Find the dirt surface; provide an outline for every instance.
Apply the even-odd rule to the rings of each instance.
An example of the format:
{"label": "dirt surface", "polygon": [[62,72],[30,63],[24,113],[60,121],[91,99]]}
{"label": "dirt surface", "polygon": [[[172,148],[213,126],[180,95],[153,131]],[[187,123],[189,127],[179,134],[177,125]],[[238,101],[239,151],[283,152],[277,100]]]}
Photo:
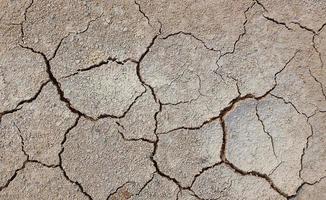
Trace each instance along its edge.
{"label": "dirt surface", "polygon": [[254,0],[206,0],[202,1],[186,0],[112,0],[68,0],[0,0],[0,200],[128,200],[286,200],[326,200],[326,63],[326,1],[318,0],[288,1]]}

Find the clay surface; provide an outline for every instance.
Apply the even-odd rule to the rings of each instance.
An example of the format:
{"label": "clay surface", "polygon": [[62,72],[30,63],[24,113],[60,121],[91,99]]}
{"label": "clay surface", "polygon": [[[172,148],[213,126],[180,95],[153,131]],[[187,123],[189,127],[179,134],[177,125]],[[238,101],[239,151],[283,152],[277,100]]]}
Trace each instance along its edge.
{"label": "clay surface", "polygon": [[326,1],[318,0],[273,1],[269,0],[181,0],[164,1],[160,0],[68,0],[0,0],[0,200],[41,200],[45,199],[70,200],[255,200],[326,200],[326,5]]}

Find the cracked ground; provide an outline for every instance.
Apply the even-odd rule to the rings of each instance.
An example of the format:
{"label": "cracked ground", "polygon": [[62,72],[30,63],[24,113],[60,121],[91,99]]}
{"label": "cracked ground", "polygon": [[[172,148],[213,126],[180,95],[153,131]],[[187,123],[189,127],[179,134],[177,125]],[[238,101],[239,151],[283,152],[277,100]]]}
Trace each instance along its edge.
{"label": "cracked ground", "polygon": [[206,0],[202,1],[186,0],[124,0],[120,1],[90,0],[0,0],[0,200],[9,200],[216,200],[326,200],[326,63],[326,0],[294,0],[288,1],[274,0]]}

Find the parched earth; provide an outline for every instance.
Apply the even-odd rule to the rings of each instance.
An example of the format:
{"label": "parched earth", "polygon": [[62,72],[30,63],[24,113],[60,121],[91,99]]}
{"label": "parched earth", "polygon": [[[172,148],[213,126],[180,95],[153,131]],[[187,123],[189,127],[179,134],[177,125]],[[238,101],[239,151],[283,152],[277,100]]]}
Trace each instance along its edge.
{"label": "parched earth", "polygon": [[320,0],[255,0],[206,0],[202,1],[188,0],[107,0],[0,0],[0,200],[127,200],[286,200],[326,200],[326,1]]}

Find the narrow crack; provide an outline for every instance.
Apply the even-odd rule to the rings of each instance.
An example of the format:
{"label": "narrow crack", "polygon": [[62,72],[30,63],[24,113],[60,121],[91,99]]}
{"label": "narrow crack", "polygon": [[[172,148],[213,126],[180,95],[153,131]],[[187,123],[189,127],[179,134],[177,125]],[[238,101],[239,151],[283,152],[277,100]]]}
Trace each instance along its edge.
{"label": "narrow crack", "polygon": [[134,100],[122,114],[117,116],[116,115],[104,114],[99,115],[96,119],[96,120],[104,118],[120,119],[121,119],[125,117],[127,113],[131,110],[132,106],[136,103],[138,99],[142,97],[147,91],[147,89],[144,85],[143,87],[145,88],[143,92],[138,95]]}
{"label": "narrow crack", "polygon": [[304,182],[298,187],[295,194],[287,197],[288,200],[295,200],[296,198],[299,194],[303,187],[304,186],[306,185],[313,186],[316,184],[320,183],[322,180],[326,178],[326,176],[325,176],[323,177],[322,177],[318,180],[312,183]]}
{"label": "narrow crack", "polygon": [[189,104],[193,102],[198,100],[201,95],[199,95],[195,98],[193,98],[189,100],[185,101],[179,101],[175,103],[162,103],[163,106],[176,106],[182,104]]}
{"label": "narrow crack", "polygon": [[192,188],[193,186],[193,185],[197,179],[199,177],[205,172],[208,170],[212,169],[213,168],[222,164],[224,162],[220,161],[210,166],[205,167],[200,170],[198,174],[197,172],[196,176],[195,174],[194,177],[191,183],[189,188]]}
{"label": "narrow crack", "polygon": [[5,115],[13,113],[20,110],[22,108],[14,108],[14,109],[3,111],[0,113],[0,125],[1,123],[2,117]]}
{"label": "narrow crack", "polygon": [[204,125],[208,124],[218,119],[219,119],[220,115],[212,117],[210,119],[206,120],[198,126],[191,127],[183,126],[172,129],[165,132],[157,133],[158,135],[162,135],[166,134],[179,130],[197,130],[201,129]]}
{"label": "narrow crack", "polygon": [[311,117],[312,117],[317,113],[312,114],[314,115],[307,117],[307,119],[306,120],[308,125],[309,125],[311,133],[306,139],[306,143],[302,151],[302,153],[300,159],[300,165],[299,176],[305,183],[305,181],[302,176],[303,166],[303,159],[305,155],[306,151],[309,147],[309,143],[310,139],[314,136],[314,130],[312,124],[309,122],[310,118]]}
{"label": "narrow crack", "polygon": [[314,35],[318,34],[312,29],[306,26],[305,26],[298,22],[294,21],[293,21],[290,23],[297,25],[302,29],[310,32]]}
{"label": "narrow crack", "polygon": [[149,183],[153,180],[156,173],[155,172],[151,175],[153,176],[147,181],[145,183],[135,195],[132,196],[139,196],[143,190],[147,187]]}
{"label": "narrow crack", "polygon": [[148,25],[150,25],[152,28],[151,22],[150,24],[150,19],[149,18],[146,14],[141,8],[140,2],[139,4],[136,0],[134,2],[138,7],[138,11],[142,14],[144,18],[146,18]]}
{"label": "narrow crack", "polygon": [[25,150],[24,146],[25,148],[24,138],[22,137],[22,133],[20,129],[16,124],[14,121],[13,124],[17,130],[18,131],[18,135],[20,138],[21,146],[21,150],[26,157],[27,161],[29,158],[29,156]]}
{"label": "narrow crack", "polygon": [[283,161],[280,161],[278,165],[274,168],[273,168],[269,174],[267,175],[270,176],[283,164]]}
{"label": "narrow crack", "polygon": [[[92,19],[89,21],[88,22],[85,29],[78,32],[70,32],[60,39],[59,43],[56,45],[53,55],[48,59],[46,58],[49,62],[56,57],[57,54],[64,40],[70,36],[72,34],[78,35],[84,33],[88,31],[91,24],[99,19],[103,16],[103,13],[101,13],[101,14],[93,19]],[[40,52],[38,52],[42,54],[44,53]],[[45,57],[45,54],[44,55]]]}
{"label": "narrow crack", "polygon": [[31,0],[30,4],[25,8],[23,15],[24,15],[24,20],[19,24],[20,26],[21,36],[23,43],[24,41],[25,34],[24,29],[24,24],[27,20],[27,15],[28,11],[32,6],[34,4],[34,0]]}
{"label": "narrow crack", "polygon": [[[127,138],[122,131],[118,130],[117,130],[119,134],[122,138],[124,140],[130,142],[136,142],[140,141],[145,142],[152,144],[153,144],[156,142],[145,138],[139,137],[141,138]],[[123,129],[124,129],[122,125],[118,122],[116,122],[117,125]]]}
{"label": "narrow crack", "polygon": [[176,196],[176,200],[179,200],[179,194],[181,193],[181,189],[179,187],[179,190]]}
{"label": "narrow crack", "polygon": [[275,89],[278,83],[277,82],[277,76],[286,69],[286,68],[295,58],[299,52],[301,52],[300,50],[296,50],[292,57],[291,57],[279,71],[274,74],[274,85],[271,89],[270,92]]}
{"label": "narrow crack", "polygon": [[273,18],[267,16],[263,14],[263,17],[267,20],[272,22],[278,25],[280,25],[284,27],[288,30],[292,31],[293,29],[287,26],[288,25],[284,22],[280,22]]}
{"label": "narrow crack", "polygon": [[221,53],[221,51],[213,48],[214,47],[208,47],[206,43],[203,40],[193,34],[194,33],[189,32],[180,31],[173,33],[167,35],[167,36],[160,38],[164,40],[165,40],[171,37],[176,36],[181,34],[187,36],[189,36],[193,38],[203,44],[203,45],[207,50],[216,52]]}
{"label": "narrow crack", "polygon": [[316,53],[318,54],[320,62],[321,62],[321,68],[325,67],[324,66],[324,62],[322,58],[322,54],[318,49],[316,45],[316,44],[315,40],[317,35],[313,35],[312,42],[313,45],[312,45]]}
{"label": "narrow crack", "polygon": [[326,22],[318,29],[318,33],[320,33],[326,25]]}
{"label": "narrow crack", "polygon": [[18,172],[24,169],[28,161],[27,158],[23,163],[21,167],[15,170],[14,174],[8,179],[4,185],[0,186],[0,192],[9,186],[10,184],[15,178],[18,174]]}
{"label": "narrow crack", "polygon": [[71,130],[75,128],[78,124],[80,119],[81,119],[81,115],[78,115],[76,118],[74,123],[66,130],[64,134],[63,139],[61,142],[60,147],[61,145],[61,149],[59,153],[58,152],[59,161],[59,165],[62,166],[62,154],[64,151],[64,145],[67,140],[67,137]]}
{"label": "narrow crack", "polygon": [[194,98],[190,98],[192,99],[184,101],[180,101],[173,103],[168,102],[166,103],[160,103],[164,106],[174,106],[182,104],[191,104],[193,102],[197,101],[201,96],[205,96],[201,91],[201,80],[200,76],[196,74],[196,75],[198,79],[198,95]]}
{"label": "narrow crack", "polygon": [[59,167],[59,165],[53,164],[50,165],[37,160],[29,159],[28,158],[28,162],[31,163],[36,163],[42,165],[44,167],[51,168],[55,168]]}
{"label": "narrow crack", "polygon": [[45,86],[51,81],[47,80],[46,82],[42,83],[40,87],[36,93],[30,98],[25,100],[23,100],[17,104],[16,108],[17,108],[22,105],[26,103],[30,103],[37,99],[37,98],[42,91]]}
{"label": "narrow crack", "polygon": [[82,195],[85,195],[89,200],[93,200],[93,198],[85,191],[83,187],[79,182],[71,180],[67,175],[66,172],[61,165],[59,167],[61,170],[63,174],[66,179],[67,180],[71,183],[75,185],[79,188],[80,192],[84,194]]}
{"label": "narrow crack", "polygon": [[88,31],[92,23],[96,21],[101,18],[104,14],[104,12],[101,13],[101,14],[97,16],[93,19],[90,19],[90,22],[89,20],[85,29],[75,33],[76,35],[81,34],[82,34]]}
{"label": "narrow crack", "polygon": [[258,109],[258,103],[255,108],[256,112],[257,119],[258,119],[262,126],[263,130],[268,136],[270,139],[273,152],[273,153],[275,157],[276,159],[277,157],[277,153],[276,155],[275,149],[274,140],[272,136],[266,129],[265,125],[258,112],[259,112]]}
{"label": "narrow crack", "polygon": [[108,195],[107,200],[108,200],[114,195],[121,189],[126,186],[126,185],[132,183],[128,181],[126,182],[120,186],[118,187],[112,192]]}
{"label": "narrow crack", "polygon": [[18,103],[15,108],[10,110],[4,111],[0,113],[0,122],[1,124],[1,120],[4,115],[8,114],[13,113],[20,110],[22,108],[21,106],[26,103],[30,103],[37,99],[37,98],[42,91],[43,89],[50,81],[49,80],[41,84],[40,88],[38,90],[33,96],[28,99],[23,100]]}
{"label": "narrow crack", "polygon": [[80,120],[82,116],[80,115],[79,114],[75,121],[73,125],[66,130],[62,141],[61,142],[61,149],[59,153],[58,154],[59,159],[59,163],[58,165],[63,174],[63,175],[67,181],[68,181],[74,185],[76,185],[80,191],[85,196],[90,200],[94,200],[93,199],[85,190],[81,184],[77,181],[73,181],[67,174],[64,168],[63,167],[62,154],[64,151],[64,145],[67,139],[67,137],[71,130],[72,130],[78,125],[79,121]]}
{"label": "narrow crack", "polygon": [[268,11],[264,5],[258,0],[253,0],[261,7],[262,7],[265,12],[269,12]]}
{"label": "narrow crack", "polygon": [[86,68],[78,69],[77,71],[79,72],[88,71],[92,69],[97,68],[103,65],[107,64],[111,61],[112,62],[114,62],[121,65],[124,65],[124,62],[120,61],[117,60],[117,58],[109,57],[107,59],[100,62],[96,64],[90,66]]}
{"label": "narrow crack", "polygon": [[193,190],[188,190],[192,193],[190,195],[198,199],[199,200],[217,200],[215,199],[206,199],[199,197],[200,196],[196,194]]}
{"label": "narrow crack", "polygon": [[31,0],[31,1],[27,8],[25,9],[24,14],[24,19],[26,22],[27,18],[27,13],[28,11],[32,6],[34,2],[34,0]]}
{"label": "narrow crack", "polygon": [[247,12],[248,12],[253,8],[256,3],[257,2],[253,2],[243,13],[245,17],[245,20],[242,25],[243,27],[243,31],[238,37],[236,41],[234,42],[232,51],[229,51],[222,54],[221,55],[216,62],[216,63],[223,57],[229,54],[233,54],[235,52],[237,44],[241,39],[241,38],[245,36],[247,32],[246,25],[248,22]]}
{"label": "narrow crack", "polygon": [[325,100],[326,100],[326,92],[325,92],[323,84],[315,77],[310,69],[309,68],[309,72],[311,76],[312,78],[313,76],[313,78],[319,85],[321,89],[322,95],[323,95]]}
{"label": "narrow crack", "polygon": [[118,58],[109,56],[108,58],[97,63],[89,66],[89,67],[77,69],[76,72],[72,73],[68,75],[64,76],[61,78],[59,79],[66,79],[74,76],[80,74],[80,72],[83,72],[93,70],[91,69],[102,67],[102,66],[107,64],[111,62],[120,65],[124,65],[126,62],[131,61],[132,63],[132,59],[128,58],[122,61],[118,60]]}
{"label": "narrow crack", "polygon": [[275,95],[276,94],[271,93],[271,96],[275,97],[273,98],[281,99],[285,104],[289,104],[290,105],[295,109],[297,113],[306,116],[304,117],[309,117],[304,113],[300,112],[294,104],[290,101],[286,101],[283,97]]}
{"label": "narrow crack", "polygon": [[235,81],[235,83],[237,90],[238,96],[239,98],[242,94],[240,90],[239,81],[238,79],[233,77],[234,76],[227,75],[227,77]]}
{"label": "narrow crack", "polygon": [[[294,54],[285,64],[281,69],[274,74],[274,84],[265,94],[260,97],[255,97],[255,96],[251,94],[248,94],[245,96],[250,95],[256,99],[259,99],[264,97],[268,94],[272,92],[276,87],[278,83],[277,82],[277,77],[280,73],[284,71],[285,69],[289,64],[297,55],[302,50],[296,50]],[[241,92],[238,84],[238,80],[236,78],[232,77],[229,77],[236,81],[236,84],[239,96],[241,96]],[[235,50],[235,48],[234,48],[232,52],[227,52],[227,53],[222,55],[216,62],[216,63],[220,69],[221,66],[218,65],[218,62],[221,58],[222,57],[228,54],[233,54]],[[246,31],[245,25],[247,22],[247,16],[244,25],[244,31],[243,35],[245,35]],[[245,13],[249,11],[255,4],[255,3],[245,11]],[[214,70],[215,74],[218,69]],[[236,46],[236,42],[234,47]],[[239,37],[240,38],[243,36]],[[246,14],[244,15],[246,16]]]}
{"label": "narrow crack", "polygon": [[145,51],[146,52],[143,52],[138,60],[139,61],[132,61],[137,64],[136,67],[137,76],[139,80],[142,84],[144,86],[148,86],[146,87],[150,88],[152,94],[154,98],[155,102],[158,102],[158,100],[153,87],[145,82],[142,76],[141,75],[140,69],[141,67],[141,63],[144,58],[148,53],[154,44],[156,40],[161,34],[162,28],[162,24],[159,25],[161,25],[159,30],[159,34],[155,35],[150,43],[147,47]]}
{"label": "narrow crack", "polygon": [[[254,1],[243,13],[245,17],[245,20],[242,25],[243,27],[243,32],[239,35],[237,39],[233,44],[233,46],[232,51],[228,51],[220,55],[218,59],[216,61],[217,68],[214,70],[214,74],[215,73],[221,77],[223,79],[222,75],[218,73],[218,71],[221,67],[218,63],[222,58],[223,57],[227,55],[232,54],[235,52],[237,44],[239,43],[241,39],[245,36],[247,32],[246,25],[248,22],[247,12],[248,12],[253,8],[256,3],[259,4],[258,2]],[[240,94],[240,91],[239,92]]]}
{"label": "narrow crack", "polygon": [[14,121],[13,124],[15,126],[18,131],[18,136],[20,137],[21,143],[21,150],[26,157],[26,161],[30,163],[36,163],[48,168],[55,168],[59,166],[54,164],[49,165],[42,162],[34,159],[30,159],[30,156],[25,149],[25,145],[24,138],[22,135],[22,133],[20,129],[16,124]]}

